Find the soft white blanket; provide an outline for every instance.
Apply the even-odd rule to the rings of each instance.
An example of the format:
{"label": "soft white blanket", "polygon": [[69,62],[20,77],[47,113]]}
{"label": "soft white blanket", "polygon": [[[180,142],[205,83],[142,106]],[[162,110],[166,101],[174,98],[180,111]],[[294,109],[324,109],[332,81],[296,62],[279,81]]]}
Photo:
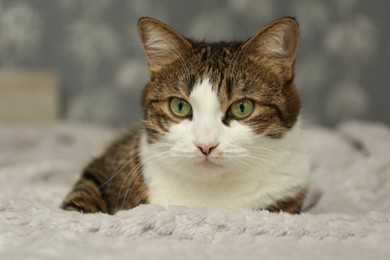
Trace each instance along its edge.
{"label": "soft white blanket", "polygon": [[308,211],[303,215],[272,214],[267,212],[239,211],[173,206],[166,208],[156,205],[144,205],[112,216],[104,214],[92,214],[86,215],[57,209],[60,202],[78,177],[82,167],[95,155],[99,154],[105,145],[114,135],[114,131],[99,127],[63,124],[30,127],[16,126],[0,126],[0,259],[68,259],[72,257],[83,259],[119,259],[123,258],[162,259],[259,259],[263,258],[280,259],[390,259],[390,129],[383,125],[360,122],[350,122],[342,125],[335,130],[313,127],[305,130],[304,134],[312,164],[312,189],[306,205]]}

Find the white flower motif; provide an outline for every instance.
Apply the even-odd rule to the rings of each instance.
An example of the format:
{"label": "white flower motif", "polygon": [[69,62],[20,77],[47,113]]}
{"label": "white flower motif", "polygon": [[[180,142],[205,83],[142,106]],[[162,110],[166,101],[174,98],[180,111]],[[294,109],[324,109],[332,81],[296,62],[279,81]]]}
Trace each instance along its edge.
{"label": "white flower motif", "polygon": [[73,23],[70,29],[69,41],[67,45],[70,51],[75,57],[81,61],[90,61],[97,63],[105,59],[110,60],[115,59],[120,52],[120,42],[114,30],[113,30],[104,24],[98,24],[94,22],[89,22],[91,21],[83,19]]}
{"label": "white flower motif", "polygon": [[147,80],[149,76],[147,70],[147,65],[145,60],[137,59],[129,61],[123,65],[119,70],[115,78],[115,82],[118,87],[125,89],[130,89],[128,88],[137,89],[141,89]]}
{"label": "white flower motif", "polygon": [[276,10],[276,6],[275,1],[269,0],[230,0],[228,3],[228,7],[234,12],[244,16],[256,21],[260,23],[263,22],[268,22],[275,18]]}
{"label": "white flower motif", "polygon": [[204,39],[208,41],[218,41],[231,39],[233,37],[232,32],[233,32],[232,28],[234,28],[237,26],[233,22],[230,15],[222,10],[215,10],[217,11],[212,11],[200,14],[196,16],[189,30],[189,35],[195,39]]}
{"label": "white flower motif", "polygon": [[63,5],[62,6],[68,9],[70,9],[74,8],[75,4],[80,2],[77,0],[59,0],[59,3]]}
{"label": "white flower motif", "polygon": [[72,56],[79,63],[83,64],[84,76],[84,81],[83,85],[86,87],[93,87],[94,80],[98,79],[98,68],[104,62],[113,62],[117,61],[122,50],[121,42],[115,31],[106,25],[88,20],[89,19],[81,19],[73,23],[70,28],[68,40],[65,44],[65,47]]}
{"label": "white flower motif", "polygon": [[329,26],[329,24],[331,17],[331,11],[328,4],[324,2],[320,1],[315,1],[308,0],[302,1],[297,2],[297,1],[292,2],[292,13],[297,16],[297,18],[300,23],[300,31],[304,36],[308,37],[312,34],[317,32]]}
{"label": "white flower motif", "polygon": [[375,52],[378,44],[378,30],[373,21],[366,16],[362,15],[358,15],[351,20],[351,21],[339,24],[330,28],[325,38],[324,44],[325,48],[329,53],[349,59],[350,61],[356,58],[367,59]]}
{"label": "white flower motif", "polygon": [[331,72],[331,66],[324,55],[321,53],[312,53],[303,60],[298,60],[297,67],[297,72],[295,81],[297,82],[299,88],[302,88],[303,91],[311,93],[317,92],[326,81],[328,79]]}
{"label": "white flower motif", "polygon": [[128,1],[128,7],[132,14],[137,16],[134,18],[138,19],[141,16],[149,16],[160,20],[166,23],[169,23],[170,14],[169,9],[170,11],[173,6],[172,5],[166,4],[162,1],[152,1],[137,0],[133,1]]}
{"label": "white flower motif", "polygon": [[352,82],[344,82],[334,88],[330,93],[326,101],[325,106],[325,113],[328,119],[334,122],[338,122],[350,118],[354,118],[361,116],[366,115],[369,109],[369,103],[368,96],[365,91],[364,87]]}
{"label": "white flower motif", "polygon": [[[88,119],[89,121],[104,122],[110,119],[114,119],[120,111],[118,108],[118,94],[116,91],[112,91],[109,86],[98,86],[94,91],[86,92],[80,94],[72,99],[69,108],[67,112],[67,116],[72,119],[79,120],[83,120]],[[97,109],[97,107],[103,108],[105,109]]]}
{"label": "white flower motif", "polygon": [[139,98],[139,92],[131,90],[129,91],[112,90],[112,86],[99,86],[93,91],[88,91],[84,92],[70,100],[69,108],[67,112],[67,117],[73,120],[79,120],[83,121],[86,120],[96,122],[112,124],[128,124],[129,122],[133,122],[139,119],[140,115]]}
{"label": "white flower motif", "polygon": [[105,12],[108,8],[113,2],[114,1],[108,0],[81,0],[83,1],[77,0],[59,0],[60,4],[65,8],[69,10],[75,9],[79,7],[81,7],[83,11],[83,16],[85,17],[86,16],[90,18],[92,17],[96,17],[103,12]]}
{"label": "white flower motif", "polygon": [[19,62],[32,57],[37,54],[38,49],[41,39],[41,27],[42,22],[38,14],[31,6],[26,3],[19,3],[8,6],[10,7],[5,8],[0,4],[0,64],[4,66],[13,66]]}
{"label": "white flower motif", "polygon": [[334,8],[343,14],[343,15],[348,14],[352,11],[354,7],[358,4],[360,0],[343,0],[341,1],[337,0],[333,0],[333,2],[336,6],[336,8]]}

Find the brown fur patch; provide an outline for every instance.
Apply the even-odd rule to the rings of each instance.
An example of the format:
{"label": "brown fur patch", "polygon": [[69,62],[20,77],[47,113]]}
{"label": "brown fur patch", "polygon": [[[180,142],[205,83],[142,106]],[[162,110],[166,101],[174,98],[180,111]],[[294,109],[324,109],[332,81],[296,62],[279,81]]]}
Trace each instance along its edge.
{"label": "brown fur patch", "polygon": [[61,207],[67,210],[81,211],[85,213],[102,212],[112,214],[120,210],[129,209],[138,205],[148,203],[148,190],[143,180],[142,173],[142,168],[137,151],[140,136],[139,132],[129,131],[109,147],[104,155],[91,162],[84,170],[80,179],[75,185],[73,189],[65,199]]}
{"label": "brown fur patch", "polygon": [[306,188],[301,188],[296,194],[295,196],[289,198],[285,198],[276,202],[276,203],[266,208],[268,211],[275,212],[281,212],[281,211],[290,213],[295,214],[297,214],[301,212],[302,206],[305,199],[306,198],[307,190]]}

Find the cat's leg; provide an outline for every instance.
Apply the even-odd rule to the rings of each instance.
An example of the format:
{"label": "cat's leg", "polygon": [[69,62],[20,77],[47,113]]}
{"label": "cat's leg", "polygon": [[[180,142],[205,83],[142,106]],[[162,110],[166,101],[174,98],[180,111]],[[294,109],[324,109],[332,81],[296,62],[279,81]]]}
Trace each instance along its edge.
{"label": "cat's leg", "polygon": [[287,212],[293,214],[297,214],[301,213],[302,209],[302,206],[305,199],[307,193],[307,189],[305,188],[301,188],[296,194],[295,196],[283,199],[276,202],[275,204],[268,207],[265,209],[271,212]]}
{"label": "cat's leg", "polygon": [[85,171],[80,179],[75,185],[71,192],[67,195],[61,206],[62,209],[72,211],[77,211],[85,213],[94,213],[99,212],[108,213],[108,209],[106,199],[106,195],[102,186],[103,182],[99,176],[99,175],[89,171]]}
{"label": "cat's leg", "polygon": [[[115,170],[119,167],[103,167],[110,164],[101,159],[97,159],[90,164],[84,171],[81,177],[67,196],[61,206],[64,210],[77,211],[87,213],[104,212],[102,213],[114,214],[118,211],[132,208],[140,204],[148,204],[148,193],[146,185],[142,177],[140,163],[135,158],[125,163],[120,164],[120,170]],[[117,165],[115,162],[113,165]]]}
{"label": "cat's leg", "polygon": [[144,204],[148,203],[148,191],[142,175],[142,165],[139,158],[138,151],[139,135],[134,131],[129,131],[114,142],[101,157],[94,160],[85,168],[81,177],[67,196],[61,206],[64,210],[77,211],[85,213],[90,213],[101,212],[110,214],[114,214],[118,211],[132,208],[140,204]]}

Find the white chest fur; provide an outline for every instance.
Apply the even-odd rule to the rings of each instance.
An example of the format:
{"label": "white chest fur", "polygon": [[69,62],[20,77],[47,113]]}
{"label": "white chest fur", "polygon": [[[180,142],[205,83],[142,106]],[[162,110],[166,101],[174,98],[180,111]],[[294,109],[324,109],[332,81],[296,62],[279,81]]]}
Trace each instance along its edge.
{"label": "white chest fur", "polygon": [[[269,152],[265,158],[261,158],[250,165],[233,169],[220,169],[185,166],[185,164],[170,164],[165,167],[161,160],[147,160],[155,155],[154,149],[148,149],[145,134],[141,140],[141,159],[143,163],[143,175],[148,186],[150,203],[165,205],[182,205],[198,207],[259,209],[273,204],[280,199],[292,197],[302,188],[306,187],[308,176],[308,162],[304,148],[301,144],[299,122],[281,139],[262,138],[262,145],[267,146]],[[167,151],[170,157],[175,157],[175,151]],[[193,178],[200,175],[207,176],[200,178]]]}

